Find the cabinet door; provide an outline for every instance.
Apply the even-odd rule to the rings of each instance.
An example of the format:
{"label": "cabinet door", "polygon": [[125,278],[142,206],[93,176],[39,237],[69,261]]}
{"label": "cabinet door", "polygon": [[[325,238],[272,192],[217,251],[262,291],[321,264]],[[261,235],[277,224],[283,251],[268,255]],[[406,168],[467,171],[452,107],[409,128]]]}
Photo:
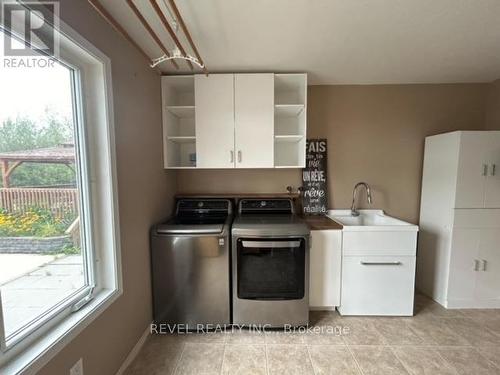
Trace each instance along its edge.
{"label": "cabinet door", "polygon": [[309,300],[310,307],[322,308],[327,307],[335,307],[340,305],[341,262],[342,232],[339,230],[316,230],[311,232],[310,269]]}
{"label": "cabinet door", "polygon": [[195,80],[195,115],[197,166],[199,168],[233,168],[235,159],[234,150],[234,78],[233,74],[212,74],[208,76],[202,75],[196,75]]}
{"label": "cabinet door", "polygon": [[479,253],[479,246],[481,239],[481,230],[477,228],[458,227],[453,229],[452,238],[448,291],[447,299],[452,300],[456,303],[461,300],[466,300],[470,301],[474,298],[476,277],[478,273],[479,265],[477,261]]}
{"label": "cabinet door", "polygon": [[488,132],[464,132],[461,136],[458,171],[455,208],[483,208],[487,169],[486,152],[489,142],[488,137]]}
{"label": "cabinet door", "polygon": [[492,228],[482,229],[479,247],[479,262],[480,260],[479,272],[477,272],[476,287],[476,298],[479,300],[485,300],[500,299],[500,228]]}
{"label": "cabinet door", "polygon": [[488,177],[486,178],[485,195],[485,208],[500,208],[500,131],[489,132],[489,144],[485,161],[488,165]]}
{"label": "cabinet door", "polygon": [[413,315],[414,287],[416,258],[412,256],[344,256],[342,260],[342,276],[341,305],[338,311],[343,315],[394,315],[409,316]]}
{"label": "cabinet door", "polygon": [[274,164],[274,74],[235,74],[235,136],[236,168],[272,168]]}

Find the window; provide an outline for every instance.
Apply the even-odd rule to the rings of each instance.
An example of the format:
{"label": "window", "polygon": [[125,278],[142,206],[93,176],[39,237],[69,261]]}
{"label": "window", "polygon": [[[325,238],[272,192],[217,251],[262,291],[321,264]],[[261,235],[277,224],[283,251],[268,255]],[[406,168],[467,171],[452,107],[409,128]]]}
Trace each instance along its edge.
{"label": "window", "polygon": [[[0,371],[20,358],[26,363],[18,364],[24,368],[33,358],[35,352],[43,353],[57,340],[66,339],[74,328],[90,319],[112,302],[121,292],[114,157],[109,59],[64,24],[66,34],[51,26],[43,32],[57,33],[58,52],[57,58],[39,53],[28,58],[3,56],[3,67],[0,72],[0,253]],[[0,50],[6,52],[5,43],[11,48],[24,48],[26,39],[14,19],[7,24],[0,25]],[[52,342],[36,343],[36,339],[49,332]],[[31,40],[31,51],[45,40]],[[29,6],[22,6],[21,10],[31,11]]]}
{"label": "window", "polygon": [[[74,95],[75,91],[76,70],[56,61],[49,67],[34,66],[3,69],[0,73],[0,101],[3,105],[0,121],[0,161],[2,165],[2,179],[0,190],[0,300],[3,319],[4,344],[7,348],[59,311],[79,301],[90,293],[94,285],[94,270],[90,261],[93,249],[84,239],[92,235],[81,218],[87,215],[84,185],[88,185],[88,177],[83,174],[83,160],[78,150],[86,146],[80,138],[76,113],[81,110]],[[48,59],[42,55],[37,59]]]}

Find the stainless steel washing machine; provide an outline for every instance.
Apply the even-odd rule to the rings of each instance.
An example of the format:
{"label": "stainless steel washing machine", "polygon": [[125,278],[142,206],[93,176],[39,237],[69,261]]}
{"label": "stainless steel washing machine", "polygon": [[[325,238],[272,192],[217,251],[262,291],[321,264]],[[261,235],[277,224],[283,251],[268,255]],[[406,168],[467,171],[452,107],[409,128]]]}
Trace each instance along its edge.
{"label": "stainless steel washing machine", "polygon": [[176,204],[176,215],[166,223],[155,226],[152,230],[151,251],[154,315],[154,322],[159,323],[166,323],[191,330],[219,325],[227,325],[231,324],[230,307],[230,233],[233,208],[231,199],[180,199]]}

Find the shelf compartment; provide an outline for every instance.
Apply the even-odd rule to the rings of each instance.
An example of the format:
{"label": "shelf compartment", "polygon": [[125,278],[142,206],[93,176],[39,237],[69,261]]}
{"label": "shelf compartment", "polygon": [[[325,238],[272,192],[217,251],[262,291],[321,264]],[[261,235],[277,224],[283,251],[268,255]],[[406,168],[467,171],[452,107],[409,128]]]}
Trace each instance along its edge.
{"label": "shelf compartment", "polygon": [[169,135],[168,140],[177,143],[193,143],[196,141],[196,137],[194,136],[170,136]]}
{"label": "shelf compartment", "polygon": [[166,168],[193,168],[197,166],[195,160],[192,161],[192,155],[195,155],[194,158],[196,159],[196,146],[195,137],[167,137],[165,153],[167,157]]}
{"label": "shelf compartment", "polygon": [[194,118],[195,116],[195,106],[167,106],[167,110],[172,114],[178,118]]}
{"label": "shelf compartment", "polygon": [[191,76],[162,76],[162,92],[163,102],[165,106],[195,106],[194,83],[194,76],[190,75]]}
{"label": "shelf compartment", "polygon": [[275,142],[289,142],[293,143],[301,141],[304,137],[301,135],[275,135]]}
{"label": "shelf compartment", "polygon": [[276,105],[275,106],[275,116],[286,117],[296,117],[300,115],[304,110],[305,106],[302,104],[278,104]]}
{"label": "shelf compartment", "polygon": [[281,142],[275,139],[274,150],[275,168],[303,168],[305,161],[305,137],[301,136],[299,140],[294,142],[288,141]]}
{"label": "shelf compartment", "polygon": [[307,79],[305,74],[295,74],[275,74],[275,104],[305,104],[306,102]]}

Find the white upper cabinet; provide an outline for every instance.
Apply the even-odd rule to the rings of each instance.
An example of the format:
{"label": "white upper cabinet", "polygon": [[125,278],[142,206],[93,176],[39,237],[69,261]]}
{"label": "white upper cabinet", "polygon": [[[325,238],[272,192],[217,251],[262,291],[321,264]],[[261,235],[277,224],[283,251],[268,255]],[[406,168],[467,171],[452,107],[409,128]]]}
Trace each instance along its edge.
{"label": "white upper cabinet", "polygon": [[235,126],[234,128],[235,142],[236,168],[272,168],[274,164],[274,74],[235,74],[234,78],[235,98]]}
{"label": "white upper cabinet", "polygon": [[485,208],[500,208],[500,132],[493,132],[488,139],[488,145],[485,159],[488,166],[488,173],[485,184],[485,200],[484,202]]}
{"label": "white upper cabinet", "polygon": [[469,132],[462,132],[460,139],[460,144],[458,154],[457,181],[456,191],[455,208],[500,208],[500,180],[497,169],[500,162],[500,132],[496,131],[473,131]]}
{"label": "white upper cabinet", "polygon": [[162,91],[164,146],[164,168],[301,168],[305,167],[307,78],[305,74],[239,73],[237,74],[218,74],[187,76],[162,76]]}
{"label": "white upper cabinet", "polygon": [[164,162],[164,168],[194,168],[196,165],[195,108],[195,99],[194,76],[165,76],[160,79],[162,84],[163,128]]}
{"label": "white upper cabinet", "polygon": [[457,183],[456,200],[455,208],[480,208],[484,207],[484,196],[487,171],[486,150],[488,142],[488,133],[478,132],[463,132],[460,139]]}
{"label": "white upper cabinet", "polygon": [[307,76],[304,74],[276,74],[274,87],[275,119],[275,127],[274,164],[276,168],[305,168],[306,130],[307,96]]}
{"label": "white upper cabinet", "polygon": [[195,116],[196,140],[196,167],[201,168],[233,168],[235,159],[234,150],[234,74],[213,74],[208,76],[200,75],[195,75],[195,101],[196,105]]}

